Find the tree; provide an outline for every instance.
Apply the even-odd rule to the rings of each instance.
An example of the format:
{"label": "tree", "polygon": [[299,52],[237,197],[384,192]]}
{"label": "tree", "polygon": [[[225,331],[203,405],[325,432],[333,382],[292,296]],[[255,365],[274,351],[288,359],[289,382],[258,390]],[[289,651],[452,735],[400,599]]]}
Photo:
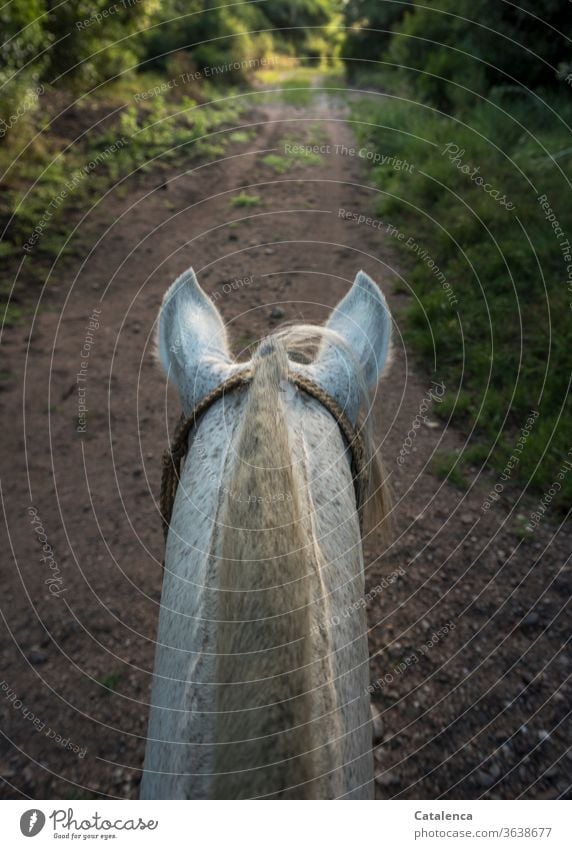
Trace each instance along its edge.
{"label": "tree", "polygon": [[532,88],[555,83],[555,68],[569,58],[570,46],[563,34],[572,31],[572,5],[565,0],[518,0],[518,5],[501,0],[482,0],[476,8],[473,0],[424,0],[424,4],[407,13],[398,27],[387,52],[387,58],[398,66],[418,94],[443,109],[469,102],[472,97],[448,81],[460,83],[480,94],[486,94],[494,85],[512,85],[514,80],[526,87]]}
{"label": "tree", "polygon": [[0,55],[0,113],[8,119],[22,103],[28,101],[28,95],[37,84],[45,64],[45,60],[36,58],[49,43],[49,39],[44,29],[45,15],[45,0],[20,0],[20,3],[6,3],[0,10],[0,29],[3,43]]}
{"label": "tree", "polygon": [[159,0],[116,0],[115,4],[106,0],[76,0],[64,3],[59,0],[48,0],[48,14],[45,26],[52,40],[46,75],[47,79],[65,77],[63,85],[78,84],[90,86],[111,78],[136,65],[143,48],[142,36],[137,34],[146,28],[159,8]]}
{"label": "tree", "polygon": [[380,60],[391,39],[392,30],[402,19],[410,3],[390,2],[386,0],[349,0],[344,9],[344,24],[347,29],[342,51],[347,73],[350,79],[354,78],[356,71],[368,69],[368,60]]}

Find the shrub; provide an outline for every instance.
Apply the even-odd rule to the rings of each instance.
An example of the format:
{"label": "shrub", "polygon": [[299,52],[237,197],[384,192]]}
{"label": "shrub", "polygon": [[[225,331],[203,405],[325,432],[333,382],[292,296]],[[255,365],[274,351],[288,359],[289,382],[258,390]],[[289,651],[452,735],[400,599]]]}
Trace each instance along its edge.
{"label": "shrub", "polygon": [[[458,302],[454,306],[420,252],[413,252],[406,239],[397,241],[414,295],[406,314],[407,336],[421,360],[443,376],[449,401],[460,391],[464,403],[446,407],[455,422],[467,432],[473,431],[492,450],[491,464],[501,471],[532,408],[541,412],[513,477],[541,489],[553,483],[570,445],[572,349],[568,342],[572,299],[572,284],[567,286],[565,238],[558,239],[538,199],[544,193],[564,233],[572,237],[572,209],[562,201],[563,179],[572,177],[572,161],[566,127],[550,109],[568,124],[572,119],[572,103],[550,93],[540,92],[544,103],[530,95],[509,100],[503,91],[491,94],[491,102],[478,104],[463,121],[438,114],[429,107],[397,99],[372,106],[371,100],[353,106],[361,144],[385,154],[395,152],[414,166],[413,172],[377,167],[372,178],[386,193],[377,210],[380,216],[396,223],[442,271]],[[461,162],[476,169],[515,206],[511,212],[460,169],[445,150],[452,141],[461,153]],[[566,507],[572,504],[572,473],[562,483],[561,500]],[[552,162],[546,150],[560,154]]]}

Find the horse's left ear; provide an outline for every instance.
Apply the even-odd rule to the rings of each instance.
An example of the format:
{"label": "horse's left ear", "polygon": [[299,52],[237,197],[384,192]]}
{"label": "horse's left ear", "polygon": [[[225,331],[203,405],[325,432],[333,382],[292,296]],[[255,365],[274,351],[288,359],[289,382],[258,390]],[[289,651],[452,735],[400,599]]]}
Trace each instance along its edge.
{"label": "horse's left ear", "polygon": [[334,331],[344,343],[343,347],[324,339],[316,360],[306,368],[308,374],[332,396],[352,421],[356,421],[362,399],[359,389],[360,377],[370,391],[374,390],[388,361],[391,337],[392,319],[387,303],[380,289],[365,272],[359,271],[351,289],[333,311],[326,325],[327,329]]}
{"label": "horse's left ear", "polygon": [[215,305],[200,287],[193,270],[189,269],[178,278],[167,291],[160,309],[157,334],[157,345],[159,358],[168,377],[178,388],[185,412],[190,413],[203,398],[239,368],[232,360],[229,350],[226,331],[221,317]]}

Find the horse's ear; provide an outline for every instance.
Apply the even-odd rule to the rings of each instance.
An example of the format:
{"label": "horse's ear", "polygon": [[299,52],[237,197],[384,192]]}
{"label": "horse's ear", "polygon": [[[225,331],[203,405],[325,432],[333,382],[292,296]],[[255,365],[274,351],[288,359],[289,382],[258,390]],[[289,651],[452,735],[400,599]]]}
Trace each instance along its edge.
{"label": "horse's ear", "polygon": [[315,361],[310,367],[313,379],[331,394],[352,420],[356,420],[361,400],[359,385],[364,383],[369,391],[374,390],[388,361],[391,337],[392,319],[387,303],[380,289],[365,272],[359,271],[351,289],[333,311],[326,325],[327,329],[334,331],[344,344],[339,346],[325,338]]}
{"label": "horse's ear", "polygon": [[226,331],[221,317],[215,305],[200,287],[193,270],[189,269],[178,278],[167,291],[159,312],[157,336],[157,346],[159,359],[169,379],[177,386],[186,412],[190,412],[207,394],[223,382],[237,367],[232,361],[228,346]]}

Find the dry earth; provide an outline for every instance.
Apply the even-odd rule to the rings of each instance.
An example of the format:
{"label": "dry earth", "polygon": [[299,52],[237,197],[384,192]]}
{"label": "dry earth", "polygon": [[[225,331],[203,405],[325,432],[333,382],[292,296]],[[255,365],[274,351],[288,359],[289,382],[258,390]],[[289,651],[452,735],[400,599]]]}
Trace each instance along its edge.
{"label": "dry earth", "polygon": [[[31,326],[4,330],[2,501],[8,534],[4,541],[0,770],[5,798],[136,798],[144,747],[161,582],[162,535],[157,508],[161,453],[179,413],[177,400],[151,356],[154,323],[165,287],[191,264],[228,323],[237,353],[284,320],[322,321],[362,267],[386,290],[395,318],[395,361],[376,398],[377,434],[395,495],[395,541],[387,553],[374,533],[364,539],[369,591],[399,568],[401,575],[371,597],[369,613],[373,699],[383,721],[383,738],[376,748],[378,798],[552,798],[569,796],[571,763],[565,731],[570,702],[569,619],[571,533],[550,514],[531,537],[517,531],[537,500],[512,491],[485,514],[480,504],[499,478],[477,468],[462,490],[432,475],[429,464],[434,450],[461,448],[464,438],[429,412],[401,466],[396,459],[426,395],[440,376],[433,363],[415,364],[400,335],[405,296],[392,293],[398,274],[392,237],[377,228],[340,217],[340,209],[373,215],[377,193],[369,184],[364,160],[333,152],[312,165],[298,160],[282,175],[264,160],[268,153],[284,154],[284,141],[354,146],[352,131],[340,107],[322,97],[309,106],[259,105],[244,116],[253,138],[229,146],[221,161],[190,161],[185,169],[130,179],[124,198],[112,191],[81,226],[92,247],[80,261],[57,265]],[[29,509],[34,505],[61,574],[57,596],[45,581],[55,574],[44,561]],[[82,384],[77,383],[89,318],[100,309]],[[77,433],[78,387],[83,386],[87,408],[86,433]],[[230,199],[241,191],[261,197],[256,207],[233,207]]]}

